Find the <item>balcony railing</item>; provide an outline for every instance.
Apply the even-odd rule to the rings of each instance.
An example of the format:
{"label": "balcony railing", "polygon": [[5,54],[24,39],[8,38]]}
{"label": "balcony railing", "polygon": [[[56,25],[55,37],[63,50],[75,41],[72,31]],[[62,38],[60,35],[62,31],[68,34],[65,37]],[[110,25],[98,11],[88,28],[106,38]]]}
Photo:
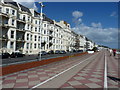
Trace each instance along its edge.
{"label": "balcony railing", "polygon": [[41,42],[41,47],[45,46],[46,42],[44,41]]}
{"label": "balcony railing", "polygon": [[49,34],[52,34],[54,32],[50,30]]}
{"label": "balcony railing", "polygon": [[2,16],[9,18],[10,14],[2,13],[1,12]]}
{"label": "balcony railing", "polygon": [[52,40],[53,36],[51,34],[49,37],[49,40]]}
{"label": "balcony railing", "polygon": [[4,23],[3,22],[2,27],[4,27],[8,28],[9,27],[8,23]]}
{"label": "balcony railing", "polygon": [[24,42],[26,41],[22,38],[17,38],[17,40],[16,38],[17,42]]}
{"label": "balcony railing", "polygon": [[16,20],[21,23],[25,23],[25,20],[19,18],[19,19]]}
{"label": "balcony railing", "polygon": [[4,41],[8,40],[8,39],[7,35],[2,35],[1,37],[0,35],[0,40],[6,40]]}
{"label": "balcony railing", "polygon": [[24,31],[25,29],[23,25],[23,27],[19,26],[17,26],[17,29],[21,31]]}
{"label": "balcony railing", "polygon": [[49,42],[49,47],[50,47],[54,44],[52,42]]}

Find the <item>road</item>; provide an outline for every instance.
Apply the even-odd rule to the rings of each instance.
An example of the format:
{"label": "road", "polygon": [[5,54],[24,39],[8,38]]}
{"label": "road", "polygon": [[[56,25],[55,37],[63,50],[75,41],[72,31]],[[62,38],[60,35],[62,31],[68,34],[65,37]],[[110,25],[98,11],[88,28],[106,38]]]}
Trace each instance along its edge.
{"label": "road", "polygon": [[72,57],[62,61],[56,62],[46,65],[34,68],[30,70],[16,73],[6,76],[1,77],[3,88],[28,88],[32,89],[39,88],[118,88],[119,86],[119,79],[120,77],[118,75],[118,57],[116,56],[117,57],[110,56],[108,51],[104,50],[93,54],[88,54],[75,57]]}
{"label": "road", "polygon": [[[37,61],[39,57],[37,56],[39,55],[27,55],[23,57],[13,58],[2,59],[2,64],[1,62],[2,66],[5,66],[15,64],[28,62]],[[49,54],[42,56],[41,55],[41,60],[47,59],[60,57],[67,56],[78,53],[76,52],[72,53],[60,54]]]}

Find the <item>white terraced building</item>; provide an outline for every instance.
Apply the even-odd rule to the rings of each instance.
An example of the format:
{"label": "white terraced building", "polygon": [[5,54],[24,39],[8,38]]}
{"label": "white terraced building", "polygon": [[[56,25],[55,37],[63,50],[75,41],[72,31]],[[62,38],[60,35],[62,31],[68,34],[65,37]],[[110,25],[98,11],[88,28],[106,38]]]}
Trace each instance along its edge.
{"label": "white terraced building", "polygon": [[[37,12],[33,9],[29,9],[26,7],[18,3],[14,2],[0,2],[0,34],[0,42],[2,47],[0,47],[0,51],[3,52],[7,52],[11,53],[17,51],[21,51],[22,53],[29,54],[39,54],[37,53],[41,51],[60,50],[70,51],[77,48],[75,48],[76,40],[76,36],[79,34],[74,33],[71,29],[70,24],[64,21],[57,22],[54,20],[52,20],[49,18],[44,14],[43,15],[42,25],[40,25],[41,20],[40,17],[40,13]],[[86,40],[84,36],[83,37],[81,36],[79,40],[80,42],[80,47],[79,49],[85,50],[85,44]]]}
{"label": "white terraced building", "polygon": [[91,40],[87,38],[86,39],[86,47],[87,51],[88,49],[92,50],[93,48],[94,46],[95,48],[95,43]]}
{"label": "white terraced building", "polygon": [[0,3],[1,19],[1,31],[2,33],[1,38],[2,46],[1,51],[11,53],[15,51],[22,51],[23,53],[30,54],[35,54],[43,50],[47,51],[52,50],[71,50],[71,46],[70,45],[72,42],[71,31],[70,24],[69,24],[64,21],[57,22],[52,20],[48,18],[43,14],[43,19],[42,26],[40,26],[40,14],[38,13],[33,9],[29,9],[18,3],[14,2],[3,2],[5,3]]}
{"label": "white terraced building", "polygon": [[80,48],[78,49],[85,51],[86,51],[86,47],[85,49],[86,44],[86,40],[85,36],[81,35],[79,35],[80,44]]}

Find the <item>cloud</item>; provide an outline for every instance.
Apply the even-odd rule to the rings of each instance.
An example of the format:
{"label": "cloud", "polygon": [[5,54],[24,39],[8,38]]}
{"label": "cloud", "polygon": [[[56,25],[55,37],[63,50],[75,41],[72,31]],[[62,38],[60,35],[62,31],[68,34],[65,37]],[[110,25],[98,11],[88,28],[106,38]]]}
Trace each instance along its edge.
{"label": "cloud", "polygon": [[108,45],[109,46],[113,44],[116,45],[118,44],[118,29],[116,28],[105,28],[103,29],[102,27],[98,27],[98,26],[102,26],[101,23],[90,23],[93,25],[91,27],[86,25],[82,24],[76,27],[72,28],[75,32],[79,34],[84,35],[98,44]]}
{"label": "cloud", "polygon": [[34,2],[34,6],[33,9],[37,11],[38,11],[39,8],[37,7],[35,3]]}
{"label": "cloud", "polygon": [[100,22],[98,23],[93,23],[95,22],[91,23],[92,27],[99,28],[103,27],[102,26]]}
{"label": "cloud", "polygon": [[83,16],[83,13],[79,11],[74,11],[73,13],[72,11],[72,16],[75,18],[79,18]]}
{"label": "cloud", "polygon": [[[102,24],[99,22],[92,22],[90,26],[86,25],[83,23],[81,18],[83,15],[83,13],[79,11],[75,11],[72,13],[73,19],[74,24],[75,22],[75,27],[72,28],[72,30],[79,34],[84,35],[95,42],[96,43],[102,45],[104,45],[112,47],[119,47],[117,46],[118,44],[118,29],[116,28],[102,28]],[[112,15],[111,13],[111,16],[115,16],[116,14],[117,13],[113,13]]]}
{"label": "cloud", "polygon": [[73,21],[75,24],[77,26],[82,23],[82,19],[81,18],[83,15],[83,13],[79,11],[74,11],[72,12],[73,20]]}
{"label": "cloud", "polygon": [[111,13],[110,16],[113,17],[117,17],[117,11],[116,13],[115,11]]}
{"label": "cloud", "polygon": [[32,8],[36,10],[37,12],[38,10],[38,9],[34,1],[35,0],[13,0],[23,5],[28,8]]}
{"label": "cloud", "polygon": [[80,18],[77,20],[80,22],[82,22],[82,19]]}

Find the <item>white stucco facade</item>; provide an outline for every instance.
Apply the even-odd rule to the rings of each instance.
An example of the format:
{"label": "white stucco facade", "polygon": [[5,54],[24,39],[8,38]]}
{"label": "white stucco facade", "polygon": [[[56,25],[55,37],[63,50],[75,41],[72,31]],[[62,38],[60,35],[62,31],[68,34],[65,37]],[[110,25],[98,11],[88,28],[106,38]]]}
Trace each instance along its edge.
{"label": "white stucco facade", "polygon": [[[29,9],[24,6],[23,6],[20,4],[16,3],[13,5],[9,3],[0,3],[0,12],[1,18],[0,18],[2,22],[0,22],[1,27],[1,31],[2,33],[0,37],[0,41],[2,42],[2,47],[0,50],[2,52],[7,52],[11,53],[15,51],[21,51],[22,53],[29,54],[39,54],[37,53],[41,51],[60,50],[71,51],[71,50],[75,49],[76,40],[76,36],[77,34],[73,31],[71,29],[70,24],[64,21],[57,22],[48,18],[47,18],[45,14],[43,14],[43,18],[42,23],[41,25],[40,13],[38,13],[33,9]],[[89,46],[90,50],[94,46],[92,42],[86,40],[85,36],[79,35],[79,49],[85,51],[86,49],[86,42],[89,43]]]}

